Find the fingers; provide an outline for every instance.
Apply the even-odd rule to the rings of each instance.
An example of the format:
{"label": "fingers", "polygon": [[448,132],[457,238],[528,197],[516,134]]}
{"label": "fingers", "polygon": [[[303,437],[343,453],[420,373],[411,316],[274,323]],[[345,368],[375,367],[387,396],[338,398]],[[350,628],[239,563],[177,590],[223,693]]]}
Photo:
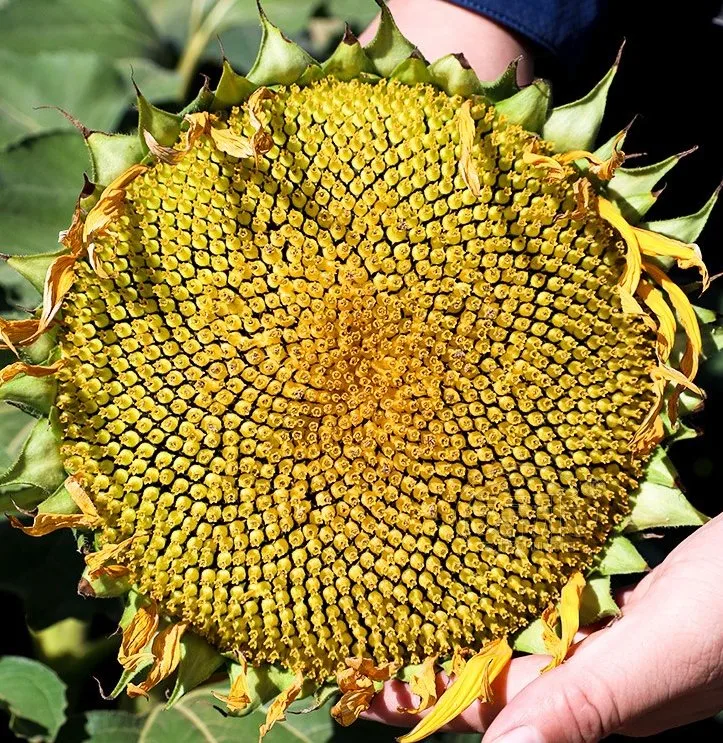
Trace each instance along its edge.
{"label": "fingers", "polygon": [[[492,683],[493,701],[487,704],[475,703],[470,707],[447,728],[460,732],[484,731],[504,706],[532,681],[538,677],[542,668],[549,662],[550,656],[531,655],[513,659],[507,669]],[[428,711],[418,716],[399,712],[399,708],[413,708],[418,699],[411,694],[408,684],[395,680],[387,683],[381,692],[375,697],[371,706],[364,717],[399,727],[413,727]],[[437,675],[437,690],[440,695],[451,681],[443,672]]]}

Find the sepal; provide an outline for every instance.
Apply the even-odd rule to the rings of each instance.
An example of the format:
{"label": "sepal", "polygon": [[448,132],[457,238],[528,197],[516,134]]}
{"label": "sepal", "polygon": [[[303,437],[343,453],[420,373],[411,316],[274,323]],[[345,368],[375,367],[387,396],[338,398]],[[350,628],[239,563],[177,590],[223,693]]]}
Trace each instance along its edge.
{"label": "sepal", "polygon": [[186,631],[181,639],[181,657],[174,686],[166,704],[165,708],[169,709],[185,695],[204,682],[221,666],[223,659],[219,652],[204,639],[191,631]]}
{"label": "sepal", "polygon": [[482,84],[475,72],[471,68],[463,54],[449,54],[435,61],[428,68],[433,83],[449,95],[459,95],[465,98],[483,94]]}
{"label": "sepal", "polygon": [[580,625],[584,626],[598,621],[604,618],[618,616],[621,611],[612,597],[611,588],[611,581],[609,576],[590,576],[581,595],[580,614]]}
{"label": "sepal", "polygon": [[103,187],[109,184],[132,165],[141,162],[145,151],[137,135],[109,134],[102,132],[91,132],[85,141],[91,163],[91,178],[95,184]]}
{"label": "sepal", "polygon": [[346,26],[344,37],[329,58],[321,64],[324,75],[332,76],[343,81],[347,81],[358,78],[364,74],[375,74],[376,70],[372,61],[367,55],[355,35],[351,32],[350,28]]}
{"label": "sepal", "polygon": [[522,57],[518,57],[510,63],[500,76],[494,81],[480,81],[480,93],[484,95],[490,102],[496,103],[512,97],[521,90],[517,82],[518,68]]}
{"label": "sepal", "polygon": [[148,153],[148,146],[145,139],[144,132],[149,132],[160,145],[170,147],[176,143],[180,135],[183,119],[180,115],[167,112],[153,105],[143,95],[137,88],[137,105],[139,114],[138,131],[143,154]]}
{"label": "sepal", "polygon": [[604,116],[608,93],[618,68],[620,59],[620,53],[613,66],[589,93],[580,99],[553,109],[542,129],[542,137],[553,143],[555,153],[573,150],[592,151]]}
{"label": "sepal", "polygon": [[512,645],[513,649],[517,651],[532,654],[546,654],[548,652],[543,639],[544,625],[541,619],[537,619],[525,628],[515,635]]}
{"label": "sepal", "polygon": [[607,543],[600,559],[594,567],[595,571],[604,576],[623,574],[641,573],[648,570],[648,566],[644,559],[629,539],[621,535],[616,535]]}
{"label": "sepal", "polygon": [[647,229],[671,238],[687,243],[693,243],[699,236],[704,228],[709,217],[717,202],[722,186],[718,186],[706,203],[696,212],[686,216],[665,220],[654,221],[642,225]]}
{"label": "sepal", "polygon": [[6,401],[35,417],[40,418],[48,416],[55,399],[57,386],[56,381],[53,376],[41,377],[34,377],[27,375],[19,375],[0,386],[0,401]]}
{"label": "sepal", "polygon": [[510,122],[519,125],[528,131],[539,133],[542,129],[548,113],[550,98],[550,85],[542,79],[537,79],[514,95],[495,104],[497,111],[506,116]]}
{"label": "sepal", "polygon": [[364,50],[374,65],[376,71],[383,76],[388,76],[417,49],[399,30],[384,0],[377,0],[381,13],[380,23],[375,36]]}
{"label": "sepal", "polygon": [[416,50],[410,56],[399,64],[388,77],[411,86],[419,84],[431,84],[433,80],[425,61]]}
{"label": "sepal", "polygon": [[632,497],[632,510],[625,526],[625,532],[635,532],[664,527],[699,526],[707,522],[709,518],[693,507],[677,487],[671,487],[651,481],[644,481]]}
{"label": "sepal", "polygon": [[262,33],[261,44],[255,61],[247,76],[248,80],[257,86],[267,86],[276,84],[289,85],[297,81],[310,65],[317,65],[316,61],[303,49],[284,35],[279,28],[270,22],[260,5],[258,4]]}
{"label": "sepal", "polygon": [[209,78],[204,75],[204,82],[196,97],[183,108],[180,113],[181,116],[210,110],[214,101],[214,94],[209,85]]}
{"label": "sepal", "polygon": [[257,86],[249,80],[235,72],[227,59],[224,58],[221,77],[214,93],[214,97],[211,107],[211,111],[216,111],[225,110],[242,103],[256,90]]}
{"label": "sepal", "polygon": [[8,265],[29,282],[36,290],[42,294],[44,290],[45,279],[50,266],[57,257],[62,254],[69,251],[63,249],[50,253],[32,255],[10,256],[6,261]]}
{"label": "sepal", "polygon": [[695,150],[690,150],[671,156],[662,161],[646,166],[635,168],[619,167],[607,187],[608,195],[615,201],[626,220],[632,224],[637,224],[656,202],[660,192],[652,192],[656,185],[683,157]]}

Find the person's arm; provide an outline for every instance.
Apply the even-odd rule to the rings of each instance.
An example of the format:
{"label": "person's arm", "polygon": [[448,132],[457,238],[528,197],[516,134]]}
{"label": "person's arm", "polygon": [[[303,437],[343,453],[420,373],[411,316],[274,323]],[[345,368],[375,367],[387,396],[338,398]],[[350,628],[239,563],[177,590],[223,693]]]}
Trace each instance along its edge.
{"label": "person's arm", "polygon": [[[515,58],[522,57],[518,71],[518,80],[523,85],[532,79],[532,54],[527,42],[508,28],[481,14],[444,0],[391,0],[388,4],[396,23],[404,34],[411,38],[425,57],[431,61],[450,53],[463,53],[470,64],[482,80],[495,80]],[[361,40],[365,43],[373,38],[377,25],[376,20],[362,35]]]}

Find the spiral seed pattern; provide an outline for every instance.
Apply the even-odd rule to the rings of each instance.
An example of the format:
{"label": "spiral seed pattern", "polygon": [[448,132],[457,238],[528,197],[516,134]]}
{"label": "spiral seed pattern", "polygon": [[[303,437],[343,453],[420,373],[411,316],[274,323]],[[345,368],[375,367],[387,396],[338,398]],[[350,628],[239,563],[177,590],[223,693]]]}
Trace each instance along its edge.
{"label": "spiral seed pattern", "polygon": [[[177,164],[155,164],[128,186],[125,212],[95,244],[103,279],[82,261],[64,307],[59,398],[66,466],[83,474],[104,523],[100,542],[113,544],[137,534],[124,559],[141,591],[153,597],[167,615],[182,617],[220,649],[240,651],[252,665],[274,662],[319,680],[331,677],[349,655],[407,664],[511,633],[541,614],[574,570],[588,568],[625,511],[641,467],[627,447],[653,399],[650,371],[656,364],[654,338],[638,318],[621,313],[617,290],[625,249],[617,234],[595,214],[575,215],[574,174],[554,183],[521,158],[536,138],[477,101],[470,110],[477,129],[472,156],[481,184],[476,198],[460,175],[457,113],[462,102],[431,87],[325,79],[308,86],[280,88],[258,114],[275,145],[255,160],[226,156],[204,135]],[[232,109],[223,124],[250,138],[255,130],[245,109]]]}

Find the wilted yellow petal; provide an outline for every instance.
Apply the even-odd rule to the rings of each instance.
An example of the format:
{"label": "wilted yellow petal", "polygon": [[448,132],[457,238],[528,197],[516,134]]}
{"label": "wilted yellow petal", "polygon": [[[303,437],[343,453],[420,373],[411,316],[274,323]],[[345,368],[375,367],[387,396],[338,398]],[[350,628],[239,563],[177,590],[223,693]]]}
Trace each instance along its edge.
{"label": "wilted yellow petal", "polygon": [[[585,585],[585,580],[581,572],[575,572],[570,578],[562,590],[558,611],[545,611],[542,616],[543,624],[543,639],[547,649],[553,656],[552,660],[541,672],[547,671],[561,664],[565,659],[573,642],[576,633],[579,627],[579,619],[581,595]],[[555,628],[558,612],[561,625],[561,638],[556,635]]]}
{"label": "wilted yellow petal", "polygon": [[665,383],[665,379],[659,378],[653,382],[654,400],[653,404],[638,428],[631,441],[630,448],[637,453],[644,454],[652,450],[663,438],[665,434],[663,422],[660,416],[663,406]]}
{"label": "wilted yellow petal", "polygon": [[653,326],[657,334],[657,356],[663,362],[667,362],[675,342],[676,324],[675,316],[660,291],[641,278],[638,288],[638,294],[654,315],[657,321]]}
{"label": "wilted yellow petal", "polygon": [[342,726],[347,727],[356,721],[360,715],[368,709],[376,692],[374,685],[370,681],[369,685],[363,688],[354,689],[344,692],[341,697],[332,708],[330,712],[331,716]]}
{"label": "wilted yellow petal", "polygon": [[573,191],[576,201],[576,210],[570,215],[573,219],[581,221],[584,220],[595,206],[597,195],[591,183],[585,178],[581,178],[573,183]]}
{"label": "wilted yellow petal", "polygon": [[211,128],[210,135],[216,147],[221,151],[234,157],[241,158],[255,157],[255,152],[250,141],[246,138],[236,134],[230,128]]}
{"label": "wilted yellow petal", "polygon": [[411,693],[419,697],[419,703],[416,707],[408,709],[404,708],[399,708],[399,712],[404,712],[416,714],[427,709],[434,704],[437,698],[436,683],[436,674],[435,667],[438,656],[430,656],[424,660],[420,667],[412,674],[409,684]]}
{"label": "wilted yellow petal", "polygon": [[265,722],[261,727],[259,731],[259,743],[260,743],[276,722],[285,720],[285,713],[289,706],[298,696],[302,688],[304,680],[303,674],[298,671],[290,686],[280,693],[271,704],[267,713]]}
{"label": "wilted yellow petal", "polygon": [[136,534],[117,544],[105,544],[99,551],[86,555],[85,560],[91,578],[95,578],[100,574],[103,567],[109,562],[117,560],[141,534]]}
{"label": "wilted yellow petal", "polygon": [[439,699],[431,711],[410,733],[398,738],[399,743],[414,743],[430,735],[455,718],[471,705],[476,700],[491,701],[491,684],[507,665],[512,657],[512,650],[504,637],[487,644],[483,649],[468,660],[462,672]]}
{"label": "wilted yellow petal", "polygon": [[153,638],[158,628],[159,619],[156,604],[140,607],[123,631],[122,640],[118,655],[118,660],[125,670],[135,671],[147,656],[143,651]]}
{"label": "wilted yellow petal", "polygon": [[471,113],[472,100],[465,100],[457,113],[460,148],[460,172],[467,187],[475,197],[479,197],[481,193],[481,186],[478,173],[472,158],[472,152],[476,129],[475,123]]}
{"label": "wilted yellow petal", "polygon": [[248,706],[251,696],[247,676],[247,663],[243,657],[238,657],[239,662],[242,667],[241,673],[234,679],[230,691],[228,695],[222,695],[217,692],[212,692],[215,697],[220,701],[226,704],[229,711],[234,712],[239,712],[243,710]]}
{"label": "wilted yellow petal", "polygon": [[359,676],[367,678],[373,681],[385,681],[390,679],[398,669],[398,665],[391,663],[387,663],[380,666],[376,666],[371,658],[349,658],[345,660],[348,668],[353,669]]}
{"label": "wilted yellow petal", "polygon": [[631,298],[635,294],[641,274],[642,264],[640,249],[634,229],[629,225],[617,208],[608,200],[601,197],[598,200],[598,211],[601,217],[617,230],[627,245],[626,266],[619,283]]}
{"label": "wilted yellow petal", "polygon": [[0,370],[0,384],[7,382],[19,375],[24,374],[34,377],[41,377],[50,376],[56,373],[62,366],[64,362],[59,360],[50,365],[34,365],[23,362],[15,362],[7,366]]}
{"label": "wilted yellow petal", "polygon": [[188,148],[182,149],[161,145],[149,131],[143,129],[143,136],[147,146],[152,155],[162,162],[170,164],[177,164],[188,151]]}
{"label": "wilted yellow petal", "polygon": [[590,164],[590,172],[597,176],[600,180],[607,181],[611,180],[615,172],[624,162],[626,158],[625,154],[620,148],[627,134],[627,128],[618,134],[615,139],[611,156],[609,159],[605,160],[594,154],[584,150],[574,150],[564,153],[561,157],[562,162],[569,163],[578,160],[587,160]]}
{"label": "wilted yellow petal", "polygon": [[536,167],[544,168],[547,172],[546,176],[550,180],[561,180],[565,178],[566,174],[565,168],[563,167],[562,163],[552,157],[536,153],[527,150],[523,155],[523,162],[529,165]]}
{"label": "wilted yellow petal", "polygon": [[465,656],[470,654],[468,649],[458,646],[454,649],[451,661],[451,674],[457,676],[461,673],[466,664],[466,660]]}
{"label": "wilted yellow petal", "polygon": [[146,678],[139,684],[129,684],[127,688],[128,697],[147,696],[150,690],[173,673],[181,661],[181,639],[187,627],[186,622],[179,622],[171,625],[158,634],[153,640],[151,652],[155,661]]}
{"label": "wilted yellow petal", "polygon": [[8,320],[4,318],[0,318],[0,348],[7,348],[17,355],[16,346],[21,346],[26,345],[36,339],[38,335],[39,319]]}
{"label": "wilted yellow petal", "polygon": [[639,228],[633,228],[637,238],[642,254],[654,257],[670,257],[675,259],[678,266],[683,269],[696,268],[700,273],[703,285],[703,290],[707,289],[710,284],[710,279],[708,270],[703,261],[698,246],[694,244],[688,244],[673,240],[657,233]]}

